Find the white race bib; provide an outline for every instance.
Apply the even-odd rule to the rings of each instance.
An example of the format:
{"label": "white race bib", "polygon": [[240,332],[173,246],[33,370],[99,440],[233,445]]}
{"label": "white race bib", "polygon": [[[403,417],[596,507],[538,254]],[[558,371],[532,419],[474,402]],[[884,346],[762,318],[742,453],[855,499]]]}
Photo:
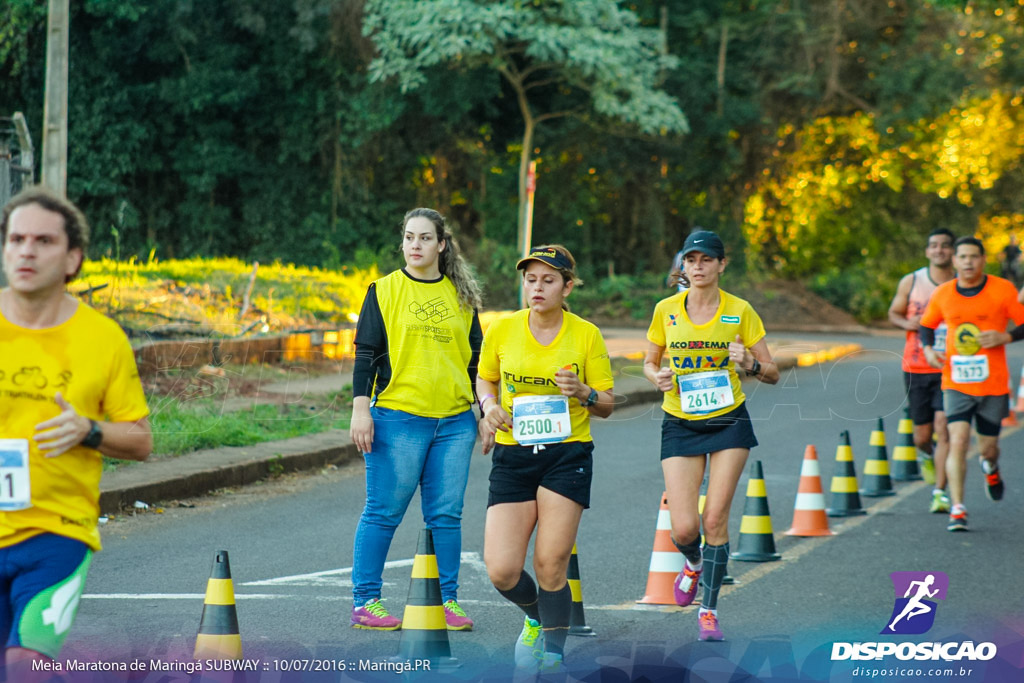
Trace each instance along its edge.
{"label": "white race bib", "polygon": [[701,414],[714,412],[735,404],[728,370],[716,370],[682,375],[677,377],[681,408],[683,412],[690,414]]}
{"label": "white race bib", "polygon": [[950,357],[951,378],[954,383],[966,384],[984,382],[989,376],[988,355],[963,356],[955,355]]}
{"label": "white race bib", "polygon": [[31,493],[29,469],[29,447],[26,439],[0,439],[0,511],[11,511],[25,509],[31,507]]}
{"label": "white race bib", "polygon": [[935,329],[933,349],[937,352],[941,353],[945,353],[946,348],[947,328],[946,324],[943,322]]}
{"label": "white race bib", "polygon": [[513,436],[520,445],[528,445],[549,444],[563,441],[571,435],[572,428],[567,397],[562,395],[533,395],[513,398]]}

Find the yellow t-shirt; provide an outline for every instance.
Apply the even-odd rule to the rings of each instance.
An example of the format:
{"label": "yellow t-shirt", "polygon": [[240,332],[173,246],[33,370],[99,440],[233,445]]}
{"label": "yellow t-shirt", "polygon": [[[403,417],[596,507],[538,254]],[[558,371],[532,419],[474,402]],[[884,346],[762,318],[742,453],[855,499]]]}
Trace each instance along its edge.
{"label": "yellow t-shirt", "polygon": [[[530,309],[524,309],[508,317],[492,322],[485,335],[477,373],[484,379],[499,384],[501,405],[511,416],[514,397],[530,395],[560,395],[553,376],[562,368],[569,366],[575,371],[583,383],[598,391],[607,391],[614,387],[609,355],[601,333],[595,325],[569,312],[564,312],[562,327],[552,342],[546,346],[539,343],[530,331],[528,321]],[[568,402],[572,433],[565,441],[591,441],[589,412],[576,398],[570,398]],[[511,432],[497,431],[496,442],[505,445],[517,445]]]}
{"label": "yellow t-shirt", "polygon": [[473,390],[468,370],[473,351],[470,344],[470,333],[475,312],[461,305],[454,284],[446,277],[433,282],[417,281],[399,270],[375,282],[376,294],[386,332],[391,371],[391,377],[385,389],[375,396],[375,405],[430,418],[449,417],[470,410],[473,403]]}
{"label": "yellow t-shirt", "polygon": [[33,440],[36,425],[61,413],[54,399],[57,391],[82,415],[92,419],[119,422],[135,422],[149,413],[130,343],[116,323],[81,302],[69,320],[53,328],[29,329],[14,325],[0,315],[0,438],[28,440],[31,507],[14,511],[0,511],[0,547],[11,546],[39,533],[49,532],[82,541],[96,551],[101,547],[97,526],[102,457],[98,451],[80,445],[56,457],[43,457]]}
{"label": "yellow t-shirt", "polygon": [[[662,407],[665,412],[684,419],[708,419],[730,412],[745,401],[739,377],[729,360],[728,346],[739,333],[745,346],[751,347],[766,335],[762,321],[747,301],[720,290],[720,304],[711,320],[701,325],[695,325],[688,317],[684,302],[690,289],[660,301],[656,306],[647,337],[650,342],[665,348],[665,355],[676,375],[675,388],[665,394]],[[723,408],[710,410],[715,404],[702,403],[700,391],[687,392],[687,413],[680,401],[679,378],[698,373],[716,372],[726,370],[733,403]]]}

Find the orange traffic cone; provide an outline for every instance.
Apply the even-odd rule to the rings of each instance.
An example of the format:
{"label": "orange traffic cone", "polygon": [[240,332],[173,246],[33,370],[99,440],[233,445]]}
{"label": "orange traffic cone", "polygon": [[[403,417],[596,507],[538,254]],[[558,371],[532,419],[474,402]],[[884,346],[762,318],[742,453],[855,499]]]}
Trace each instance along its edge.
{"label": "orange traffic cone", "polygon": [[909,407],[904,409],[904,413],[898,424],[898,439],[897,444],[893,451],[891,478],[896,481],[910,481],[922,479],[917,459],[917,451],[913,439],[913,423],[910,417]]}
{"label": "orange traffic cone", "polygon": [[835,517],[840,517],[866,514],[866,510],[862,508],[858,490],[853,456],[849,438],[849,432],[845,430],[840,433],[840,443],[837,448],[836,457],[836,469],[831,482],[832,507],[827,509],[828,516]]}
{"label": "orange traffic cone", "polygon": [[741,561],[778,561],[782,556],[776,552],[763,474],[762,464],[760,460],[754,460],[750,467],[744,512],[742,519],[737,551],[731,554],[731,558]]}
{"label": "orange traffic cone", "polygon": [[420,533],[417,550],[412,567],[410,587],[402,621],[402,632],[397,660],[429,660],[434,668],[458,667],[458,662],[451,654],[444,609],[442,603],[439,576],[431,529],[425,528]]}
{"label": "orange traffic cone", "polygon": [[1024,412],[1024,366],[1022,366],[1021,374],[1019,384],[1018,384],[1016,405],[1011,410],[1011,412]]}
{"label": "orange traffic cone", "polygon": [[834,535],[828,525],[823,491],[820,476],[820,469],[815,446],[809,444],[805,450],[798,490],[795,503],[793,525],[785,534],[802,537]]}
{"label": "orange traffic cone", "polygon": [[238,660],[242,659],[242,650],[229,559],[227,551],[220,551],[216,554],[207,587],[200,626],[194,650],[194,659],[203,659]]}
{"label": "orange traffic cone", "polygon": [[671,521],[667,499],[667,494],[663,492],[659,510],[647,584],[644,597],[636,602],[643,604],[676,605],[673,586],[676,577],[683,568],[684,558],[671,540]]}
{"label": "orange traffic cone", "polygon": [[876,429],[871,432],[870,439],[871,454],[865,464],[864,475],[864,487],[861,491],[862,496],[877,497],[895,495],[889,469],[883,419],[879,417]]}

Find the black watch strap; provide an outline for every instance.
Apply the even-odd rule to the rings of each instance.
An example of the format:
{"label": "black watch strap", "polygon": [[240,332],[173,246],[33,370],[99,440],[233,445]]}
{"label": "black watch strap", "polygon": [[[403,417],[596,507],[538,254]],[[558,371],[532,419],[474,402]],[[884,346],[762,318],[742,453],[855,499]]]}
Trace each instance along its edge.
{"label": "black watch strap", "polygon": [[101,445],[103,437],[103,433],[99,424],[94,420],[90,420],[91,427],[86,437],[82,440],[81,445],[94,449],[97,448]]}

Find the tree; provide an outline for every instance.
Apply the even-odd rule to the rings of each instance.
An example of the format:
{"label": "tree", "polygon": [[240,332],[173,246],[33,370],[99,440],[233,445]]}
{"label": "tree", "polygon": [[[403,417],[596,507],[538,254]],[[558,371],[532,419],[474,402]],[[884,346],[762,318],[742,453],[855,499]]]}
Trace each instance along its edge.
{"label": "tree", "polygon": [[636,15],[612,0],[565,0],[549,2],[518,0],[369,0],[365,7],[364,34],[371,36],[380,53],[370,66],[370,78],[375,81],[397,77],[404,93],[424,85],[427,70],[445,64],[458,69],[488,68],[499,72],[515,96],[523,124],[518,187],[519,204],[518,237],[520,251],[526,250],[524,230],[527,173],[536,126],[546,120],[572,116],[587,119],[593,114],[630,125],[651,136],[688,132],[687,120],[674,99],[659,87],[662,73],[677,66],[677,60],[663,51],[659,31],[642,27]]}

